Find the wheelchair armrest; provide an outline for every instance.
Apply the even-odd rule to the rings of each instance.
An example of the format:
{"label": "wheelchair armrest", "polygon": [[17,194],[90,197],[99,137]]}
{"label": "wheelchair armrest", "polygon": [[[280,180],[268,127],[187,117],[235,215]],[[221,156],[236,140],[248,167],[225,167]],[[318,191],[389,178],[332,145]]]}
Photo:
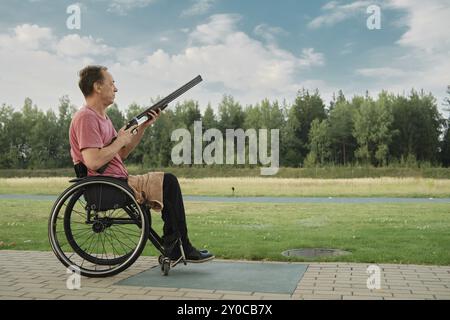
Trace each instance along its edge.
{"label": "wheelchair armrest", "polygon": [[75,178],[68,181],[71,183],[76,183],[81,181],[85,179],[86,178]]}

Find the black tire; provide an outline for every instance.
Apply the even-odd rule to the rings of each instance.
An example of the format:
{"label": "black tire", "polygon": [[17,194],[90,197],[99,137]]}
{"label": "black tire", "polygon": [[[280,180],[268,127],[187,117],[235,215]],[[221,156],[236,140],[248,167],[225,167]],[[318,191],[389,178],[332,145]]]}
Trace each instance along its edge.
{"label": "black tire", "polygon": [[[147,213],[143,211],[130,191],[110,178],[103,178],[98,177],[85,179],[71,186],[62,193],[55,203],[50,214],[48,229],[50,243],[53,251],[59,260],[67,267],[77,267],[81,275],[89,277],[106,277],[118,274],[133,264],[143,251],[149,236],[149,218]],[[104,186],[117,188],[119,192],[125,193],[129,205],[111,209],[110,215],[106,210],[94,212],[95,218],[87,219],[89,213],[87,203],[83,203],[84,193],[87,187],[91,188],[95,186]],[[91,250],[93,239],[87,248],[83,248],[85,242],[97,235],[97,248]],[[119,209],[121,215],[118,217],[114,216]],[[120,252],[114,245],[122,247]],[[108,257],[108,251],[111,255],[111,249],[113,257]],[[81,241],[77,238],[87,237]],[[125,243],[124,237],[129,242]],[[76,225],[80,229],[72,227]],[[82,221],[73,221],[77,219]]]}

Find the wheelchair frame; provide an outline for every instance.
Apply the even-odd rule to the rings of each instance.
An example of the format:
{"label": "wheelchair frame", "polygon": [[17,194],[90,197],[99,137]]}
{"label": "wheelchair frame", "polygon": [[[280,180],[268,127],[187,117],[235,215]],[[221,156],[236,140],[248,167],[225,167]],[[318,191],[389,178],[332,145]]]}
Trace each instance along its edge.
{"label": "wheelchair frame", "polygon": [[[54,204],[49,218],[48,231],[49,240],[53,251],[62,264],[84,276],[91,277],[107,277],[120,273],[129,267],[138,259],[149,240],[161,254],[158,259],[162,274],[167,276],[170,269],[182,262],[187,265],[181,240],[178,236],[169,248],[164,248],[162,239],[151,226],[151,218],[150,209],[145,205],[141,205],[137,202],[131,189],[117,178],[97,176],[98,177],[87,177],[70,180],[73,184],[60,195]],[[182,254],[176,262],[169,259],[170,252],[177,244]],[[129,243],[127,238],[136,237],[136,242]],[[96,251],[91,243],[97,238]],[[125,252],[117,257],[120,246]],[[112,260],[107,254],[113,255]],[[86,244],[91,238],[89,246]],[[105,190],[105,199],[102,191]],[[80,244],[80,239],[85,242]],[[76,240],[75,235],[80,238]],[[64,249],[65,245],[69,249]]]}

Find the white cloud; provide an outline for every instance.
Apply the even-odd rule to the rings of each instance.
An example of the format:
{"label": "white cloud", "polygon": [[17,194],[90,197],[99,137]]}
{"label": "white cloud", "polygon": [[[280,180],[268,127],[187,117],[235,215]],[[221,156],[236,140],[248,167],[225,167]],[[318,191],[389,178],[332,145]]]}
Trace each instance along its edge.
{"label": "white cloud", "polygon": [[25,49],[33,50],[39,48],[43,44],[47,44],[53,40],[52,30],[48,28],[42,28],[36,25],[24,24],[19,26],[18,26],[13,29],[13,35],[7,34],[0,34],[0,47],[10,48]]}
{"label": "white cloud", "polygon": [[325,59],[323,54],[321,53],[315,52],[314,48],[307,48],[302,50],[302,54],[299,63],[300,66],[304,66],[308,67],[315,66],[321,66],[325,64]]}
{"label": "white cloud", "polygon": [[402,28],[407,27],[407,31],[396,42],[396,49],[405,52],[402,56],[393,56],[387,61],[380,62],[379,65],[358,70],[359,74],[373,78],[377,85],[389,90],[396,92],[408,91],[410,88],[421,89],[432,92],[437,99],[440,107],[447,87],[450,82],[448,71],[450,67],[450,40],[448,36],[448,30],[450,30],[450,0],[431,0],[427,1],[411,0],[385,0],[384,9],[402,10],[406,14],[402,19]]}
{"label": "white cloud", "polygon": [[195,29],[189,36],[190,40],[190,44],[216,44],[221,42],[231,33],[236,33],[237,28],[236,27],[237,23],[241,20],[241,16],[236,14],[217,14],[219,15],[214,15],[209,18],[209,22],[198,26]]}
{"label": "white cloud", "polygon": [[348,19],[356,16],[361,13],[365,12],[366,8],[371,5],[373,5],[375,1],[371,1],[361,0],[346,4],[341,5],[338,1],[332,1],[328,3],[322,7],[323,14],[313,19],[307,26],[312,29],[316,29],[325,26],[332,26],[338,23]]}
{"label": "white cloud", "polygon": [[180,16],[195,16],[199,15],[206,14],[214,4],[217,0],[194,0],[194,4],[190,7],[182,12]]}
{"label": "white cloud", "polygon": [[124,64],[129,64],[135,61],[139,61],[145,58],[147,54],[147,50],[143,47],[138,45],[138,46],[123,47],[121,48],[115,48],[115,55],[117,59],[117,62]]}
{"label": "white cloud", "polygon": [[109,3],[108,9],[107,11],[116,13],[120,15],[125,15],[131,10],[138,8],[142,8],[147,6],[156,1],[157,0],[110,0]]}
{"label": "white cloud", "polygon": [[[160,49],[148,56],[145,60],[132,65],[115,64],[111,69],[116,76],[122,78],[123,85],[119,92],[125,92],[139,100],[149,100],[144,96],[149,93],[148,87],[152,88],[153,93],[169,93],[168,87],[174,89],[194,76],[200,73],[206,81],[196,89],[192,97],[198,99],[204,106],[209,101],[216,104],[224,93],[232,94],[242,103],[255,103],[264,97],[273,98],[292,98],[302,84],[297,81],[298,73],[307,68],[324,64],[323,54],[315,52],[313,48],[303,49],[302,54],[297,57],[290,52],[282,49],[273,44],[265,44],[250,37],[246,34],[238,30],[237,25],[240,19],[238,15],[215,15],[210,17],[207,23],[197,26],[189,35],[190,45],[182,52],[172,55]],[[211,86],[223,88],[223,91],[208,90]],[[190,91],[185,97],[190,97]]]}
{"label": "white cloud", "polygon": [[356,72],[357,74],[362,75],[368,77],[372,77],[384,79],[389,78],[396,78],[405,76],[408,73],[400,69],[387,67],[382,67],[380,68],[367,68],[357,69]]}
{"label": "white cloud", "polygon": [[450,50],[450,39],[448,32],[450,25],[449,17],[450,17],[450,0],[433,0],[425,1],[411,0],[407,1],[403,0],[389,0],[388,4],[393,8],[403,9],[407,11],[407,16],[404,22],[410,29],[399,39],[398,43],[402,46],[414,47],[430,52],[434,50]]}
{"label": "white cloud", "polygon": [[[149,104],[151,98],[169,93],[200,73],[205,81],[199,86],[188,92],[183,98],[192,98],[198,100],[203,107],[209,102],[216,106],[223,94],[231,94],[243,104],[255,103],[266,97],[270,99],[293,99],[298,89],[305,85],[322,84],[324,82],[302,80],[301,73],[305,69],[324,64],[324,55],[311,48],[305,48],[298,56],[272,43],[264,43],[253,38],[238,29],[239,17],[235,15],[217,15],[209,18],[207,22],[194,28],[187,36],[191,43],[182,52],[170,54],[162,49],[149,53],[141,47],[115,48],[98,39],[73,35],[58,38],[52,35],[51,30],[39,27],[18,27],[17,30],[29,30],[24,34],[16,33],[0,34],[0,57],[1,80],[8,79],[7,84],[0,86],[0,96],[4,101],[17,107],[21,105],[25,97],[30,96],[41,108],[56,107],[59,97],[64,94],[69,94],[75,104],[80,105],[84,102],[77,86],[77,72],[86,64],[103,64],[109,66],[118,86],[117,102],[123,108],[134,102],[142,104]],[[34,47],[21,49],[15,46],[24,37],[35,43]]]}
{"label": "white cloud", "polygon": [[61,56],[89,56],[106,55],[112,52],[112,48],[103,43],[102,39],[93,39],[91,36],[87,37],[81,37],[77,34],[70,34],[58,40],[53,34],[51,29],[35,25],[23,24],[14,28],[12,33],[6,34],[0,34],[0,48],[18,51],[25,50],[45,51],[51,53],[56,53]]}
{"label": "white cloud", "polygon": [[98,39],[94,40],[91,36],[87,37],[81,37],[77,34],[72,34],[64,37],[56,44],[56,50],[59,55],[71,56],[75,57],[78,56],[88,56],[107,55],[111,53],[113,49],[104,44],[102,40]]}
{"label": "white cloud", "polygon": [[110,48],[100,42],[89,37],[80,37],[76,35],[69,35],[59,39],[53,35],[51,29],[34,25],[25,24],[16,27],[11,31],[0,35],[0,68],[2,72],[0,76],[0,95],[5,103],[11,104],[15,107],[20,107],[26,97],[30,97],[42,108],[46,109],[50,107],[56,109],[59,97],[65,94],[69,94],[73,97],[78,97],[81,104],[81,96],[76,84],[77,73],[84,65],[94,63],[94,59],[101,55],[106,54]]}
{"label": "white cloud", "polygon": [[259,36],[266,40],[268,42],[276,42],[276,37],[289,35],[288,34],[288,32],[283,29],[279,27],[276,27],[270,26],[266,24],[260,24],[254,28],[254,33]]}

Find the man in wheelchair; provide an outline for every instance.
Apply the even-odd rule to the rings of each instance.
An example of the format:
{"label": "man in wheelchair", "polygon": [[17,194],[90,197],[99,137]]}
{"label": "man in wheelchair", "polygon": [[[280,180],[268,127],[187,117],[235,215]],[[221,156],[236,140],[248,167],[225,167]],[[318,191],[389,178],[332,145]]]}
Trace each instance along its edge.
{"label": "man in wheelchair", "polygon": [[[163,240],[164,248],[169,254],[171,260],[178,260],[182,254],[180,247],[176,245],[177,239],[181,239],[185,257],[188,262],[204,262],[214,259],[213,255],[206,250],[197,250],[189,241],[182,195],[178,179],[171,173],[152,173],[142,176],[130,176],[123,162],[140,142],[146,129],[152,125],[160,116],[161,111],[149,113],[149,121],[139,126],[138,130],[133,132],[136,127],[132,127],[127,130],[123,127],[117,132],[106,114],[106,110],[114,101],[117,90],[112,76],[104,66],[88,66],[80,71],[79,86],[87,103],[74,115],[70,128],[70,136],[71,154],[78,175],[97,176],[103,176],[115,178],[127,183],[135,193],[137,199],[140,198],[157,211],[162,210],[162,218],[164,222],[163,233]],[[87,171],[80,174],[83,170]]]}

